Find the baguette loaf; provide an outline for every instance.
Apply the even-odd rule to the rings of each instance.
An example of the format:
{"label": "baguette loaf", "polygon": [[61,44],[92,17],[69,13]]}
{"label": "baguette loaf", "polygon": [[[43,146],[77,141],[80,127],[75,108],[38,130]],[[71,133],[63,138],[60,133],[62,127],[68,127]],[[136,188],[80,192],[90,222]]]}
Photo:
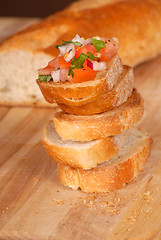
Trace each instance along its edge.
{"label": "baguette loaf", "polygon": [[102,91],[97,97],[98,98],[92,100],[88,102],[85,98],[78,100],[73,99],[66,101],[65,99],[63,103],[62,103],[56,100],[60,108],[66,113],[81,115],[90,115],[103,112],[108,111],[116,107],[117,107],[126,101],[131,94],[133,89],[133,82],[134,78],[133,73],[133,69],[128,66],[124,66],[123,72],[119,77],[117,84],[113,87],[111,91],[110,91],[105,87]]}
{"label": "baguette loaf", "polygon": [[3,42],[0,46],[0,74],[2,77],[0,88],[0,101],[4,104],[13,104],[17,103],[22,104],[44,103],[41,93],[34,82],[37,76],[37,69],[42,67],[58,53],[54,46],[56,44],[60,44],[63,39],[68,40],[72,39],[76,33],[87,38],[93,36],[117,37],[119,39],[121,46],[119,50],[119,54],[124,64],[131,65],[133,66],[156,56],[161,52],[161,0],[129,0],[118,2],[119,3],[108,4],[109,0],[101,0],[97,1],[80,1],[75,3],[68,8],[47,18],[39,23],[32,26],[23,31],[14,35]]}
{"label": "baguette loaf", "polygon": [[69,165],[72,167],[77,167],[85,169],[89,169],[97,166],[97,164],[104,162],[102,161],[107,161],[112,157],[116,155],[121,147],[122,147],[125,140],[132,130],[126,131],[120,135],[107,137],[103,139],[90,141],[91,142],[68,141],[62,141],[59,136],[55,130],[54,125],[52,121],[50,121],[46,126],[44,129],[42,141],[45,149],[49,156],[57,162],[63,164]]}
{"label": "baguette loaf", "polygon": [[127,183],[128,183],[137,176],[142,169],[146,161],[150,154],[152,140],[146,133],[140,130],[136,129],[127,139],[123,147],[116,156],[112,158],[107,162],[102,163],[95,168],[89,170],[85,170],[78,168],[73,168],[69,166],[61,164],[58,164],[58,176],[62,184],[71,188],[76,189],[81,188],[82,191],[87,192],[108,192],[116,190],[121,188]]}
{"label": "baguette loaf", "polygon": [[81,116],[77,115],[67,114],[61,111],[54,114],[53,119],[54,125],[57,132],[63,141],[65,140],[74,139],[78,141],[90,141],[94,139],[99,139],[104,138],[111,135],[118,135],[122,133],[122,131],[127,130],[141,119],[144,109],[143,100],[140,94],[134,89],[131,95],[125,103],[114,109],[104,113],[88,116]]}

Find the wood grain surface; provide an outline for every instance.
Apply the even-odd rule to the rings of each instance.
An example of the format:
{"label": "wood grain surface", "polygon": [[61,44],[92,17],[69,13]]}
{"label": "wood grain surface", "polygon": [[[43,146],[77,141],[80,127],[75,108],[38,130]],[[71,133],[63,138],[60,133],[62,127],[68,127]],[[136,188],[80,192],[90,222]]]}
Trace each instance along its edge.
{"label": "wood grain surface", "polygon": [[135,85],[145,100],[145,113],[139,125],[151,135],[153,139],[153,143],[151,155],[143,170],[135,180],[122,189],[111,193],[97,194],[87,194],[77,190],[75,191],[61,185],[57,178],[56,164],[48,157],[43,149],[41,142],[42,129],[47,120],[51,117],[56,108],[51,109],[19,107],[1,107],[0,110],[0,239],[7,240],[80,240],[149,240],[161,240],[161,123],[161,57],[158,58],[139,66],[135,70]]}

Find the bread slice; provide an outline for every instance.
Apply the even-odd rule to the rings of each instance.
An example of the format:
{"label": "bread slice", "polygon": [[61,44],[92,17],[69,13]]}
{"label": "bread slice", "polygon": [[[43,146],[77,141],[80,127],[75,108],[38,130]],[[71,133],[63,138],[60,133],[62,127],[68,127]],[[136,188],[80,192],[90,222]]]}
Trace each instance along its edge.
{"label": "bread slice", "polygon": [[51,103],[55,102],[55,100],[60,103],[65,103],[69,104],[73,102],[80,101],[85,103],[97,98],[98,95],[102,92],[104,88],[111,90],[117,82],[119,76],[123,70],[123,65],[120,58],[117,53],[108,63],[107,61],[107,70],[99,71],[97,74],[95,79],[90,81],[87,81],[80,83],[63,82],[55,83],[53,81],[47,82],[37,82],[44,97],[47,102]]}
{"label": "bread slice", "polygon": [[78,168],[73,168],[69,166],[61,164],[58,164],[58,176],[62,184],[71,188],[76,189],[81,188],[82,191],[87,192],[110,192],[123,187],[124,186],[137,176],[142,169],[146,161],[150,154],[152,141],[150,137],[144,132],[140,130],[136,129],[127,139],[123,147],[116,156],[110,159],[110,160],[99,165],[95,168],[89,170],[85,170]]}
{"label": "bread slice", "polygon": [[121,147],[122,147],[125,140],[130,133],[132,131],[126,131],[120,135],[107,137],[103,139],[90,141],[91,142],[82,142],[84,143],[77,141],[62,141],[55,130],[54,125],[52,121],[49,121],[49,122],[45,127],[43,131],[43,136],[42,141],[45,149],[49,156],[57,162],[69,165],[73,167],[77,167],[85,169],[89,169],[97,166],[97,164],[104,162],[102,161],[107,161],[112,157],[116,155]]}
{"label": "bread slice", "polygon": [[107,111],[112,109],[124,103],[131,94],[133,89],[133,81],[134,77],[133,74],[133,70],[132,68],[128,66],[124,66],[124,69],[122,74],[121,74],[117,83],[112,89],[110,92],[107,88],[104,88],[102,92],[97,96],[97,98],[89,102],[86,102],[85,99],[75,100],[76,101],[71,100],[70,102],[61,103],[57,102],[57,103],[62,110],[66,113],[81,115],[90,115]]}
{"label": "bread slice", "polygon": [[143,100],[140,94],[134,89],[131,95],[125,103],[114,109],[103,113],[89,116],[84,116],[69,114],[59,111],[54,114],[53,119],[54,125],[57,132],[63,141],[71,139],[79,141],[90,141],[94,139],[99,139],[104,138],[111,135],[119,135],[123,131],[128,129],[140,120],[143,114],[144,108]]}

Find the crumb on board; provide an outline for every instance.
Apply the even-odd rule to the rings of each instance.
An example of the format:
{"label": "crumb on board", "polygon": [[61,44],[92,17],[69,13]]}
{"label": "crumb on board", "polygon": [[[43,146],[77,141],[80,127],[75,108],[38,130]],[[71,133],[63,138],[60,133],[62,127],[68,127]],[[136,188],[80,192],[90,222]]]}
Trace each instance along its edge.
{"label": "crumb on board", "polygon": [[59,205],[61,205],[65,203],[61,200],[53,199],[51,200],[53,201]]}
{"label": "crumb on board", "polygon": [[129,215],[127,218],[127,220],[129,220],[133,222],[137,221],[136,220],[136,219],[133,215]]}
{"label": "crumb on board", "polygon": [[110,201],[108,204],[108,206],[113,207],[115,207],[115,204],[114,203]]}

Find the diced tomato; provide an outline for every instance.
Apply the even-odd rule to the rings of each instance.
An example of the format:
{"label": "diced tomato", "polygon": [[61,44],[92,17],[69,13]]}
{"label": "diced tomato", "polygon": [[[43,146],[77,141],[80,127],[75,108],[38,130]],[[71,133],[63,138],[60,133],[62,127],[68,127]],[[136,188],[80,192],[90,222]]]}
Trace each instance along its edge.
{"label": "diced tomato", "polygon": [[[77,69],[73,69],[74,75],[74,77],[67,77],[73,82],[82,82],[92,80],[96,77],[97,71],[92,70],[92,69],[87,66],[87,59],[83,64],[83,68]],[[112,38],[106,39],[108,38],[102,38],[102,39],[105,43],[105,47],[102,48],[99,53],[100,55],[99,61],[101,62],[105,62],[107,61],[116,54],[118,49],[119,49],[119,46],[116,41]],[[69,69],[71,65],[71,61],[67,63],[64,58],[64,56],[59,56],[61,57],[57,57],[50,61],[46,67],[38,70],[39,75],[50,75],[52,71],[58,69],[56,68],[65,69],[68,71],[67,69]],[[82,53],[88,55],[88,52],[91,52],[94,56],[98,56],[94,45],[90,44],[88,44],[82,47],[75,46],[76,53],[75,54],[75,58],[76,56],[77,60]],[[97,61],[97,60],[98,59],[94,60]]]}
{"label": "diced tomato", "polygon": [[39,75],[50,75],[51,74],[51,70],[52,71],[59,66],[59,64],[58,57],[55,58],[49,62],[47,66],[44,68],[39,69],[38,72]]}
{"label": "diced tomato", "polygon": [[71,64],[69,63],[71,62],[67,63],[64,59],[64,56],[60,56],[60,57],[55,58],[48,63],[48,66],[55,68],[59,68],[58,67],[62,69],[63,68],[69,68]]}
{"label": "diced tomato", "polygon": [[64,69],[69,68],[71,64],[70,62],[68,63],[65,61],[63,56],[59,57],[57,57],[50,61],[46,67],[44,68],[39,69],[38,72],[39,75],[49,75],[51,74],[51,70],[52,71],[59,67],[60,69]]}
{"label": "diced tomato", "polygon": [[57,57],[53,59],[48,63],[48,66],[55,68],[57,68],[59,64],[59,60],[58,59],[60,58]]}
{"label": "diced tomato", "polygon": [[88,81],[92,80],[96,77],[97,71],[95,71],[91,69],[88,67],[86,68],[75,69],[73,70],[74,74],[74,77],[72,78],[72,82],[78,83],[86,81]]}
{"label": "diced tomato", "polygon": [[109,39],[103,39],[105,42],[105,48],[102,48],[100,51],[101,54],[100,61],[107,61],[113,57],[117,52],[117,51],[119,48],[118,44],[114,41],[115,40],[111,38]]}
{"label": "diced tomato", "polygon": [[62,56],[60,57],[59,58],[59,67],[60,69],[69,68],[71,66],[71,62],[68,62],[68,63],[65,61],[63,56]]}
{"label": "diced tomato", "polygon": [[38,72],[39,75],[50,75],[51,73],[52,70],[53,72],[53,67],[52,67],[48,65],[49,66],[47,66],[44,68],[39,69]]}
{"label": "diced tomato", "polygon": [[86,59],[83,64],[83,66],[85,69],[88,68],[87,63],[87,59]]}
{"label": "diced tomato", "polygon": [[76,52],[75,57],[78,59],[82,52],[83,53],[87,55],[88,52],[91,52],[94,56],[97,52],[94,46],[94,45],[89,44],[87,45],[86,45],[80,48],[79,47],[77,51],[76,49]]}

